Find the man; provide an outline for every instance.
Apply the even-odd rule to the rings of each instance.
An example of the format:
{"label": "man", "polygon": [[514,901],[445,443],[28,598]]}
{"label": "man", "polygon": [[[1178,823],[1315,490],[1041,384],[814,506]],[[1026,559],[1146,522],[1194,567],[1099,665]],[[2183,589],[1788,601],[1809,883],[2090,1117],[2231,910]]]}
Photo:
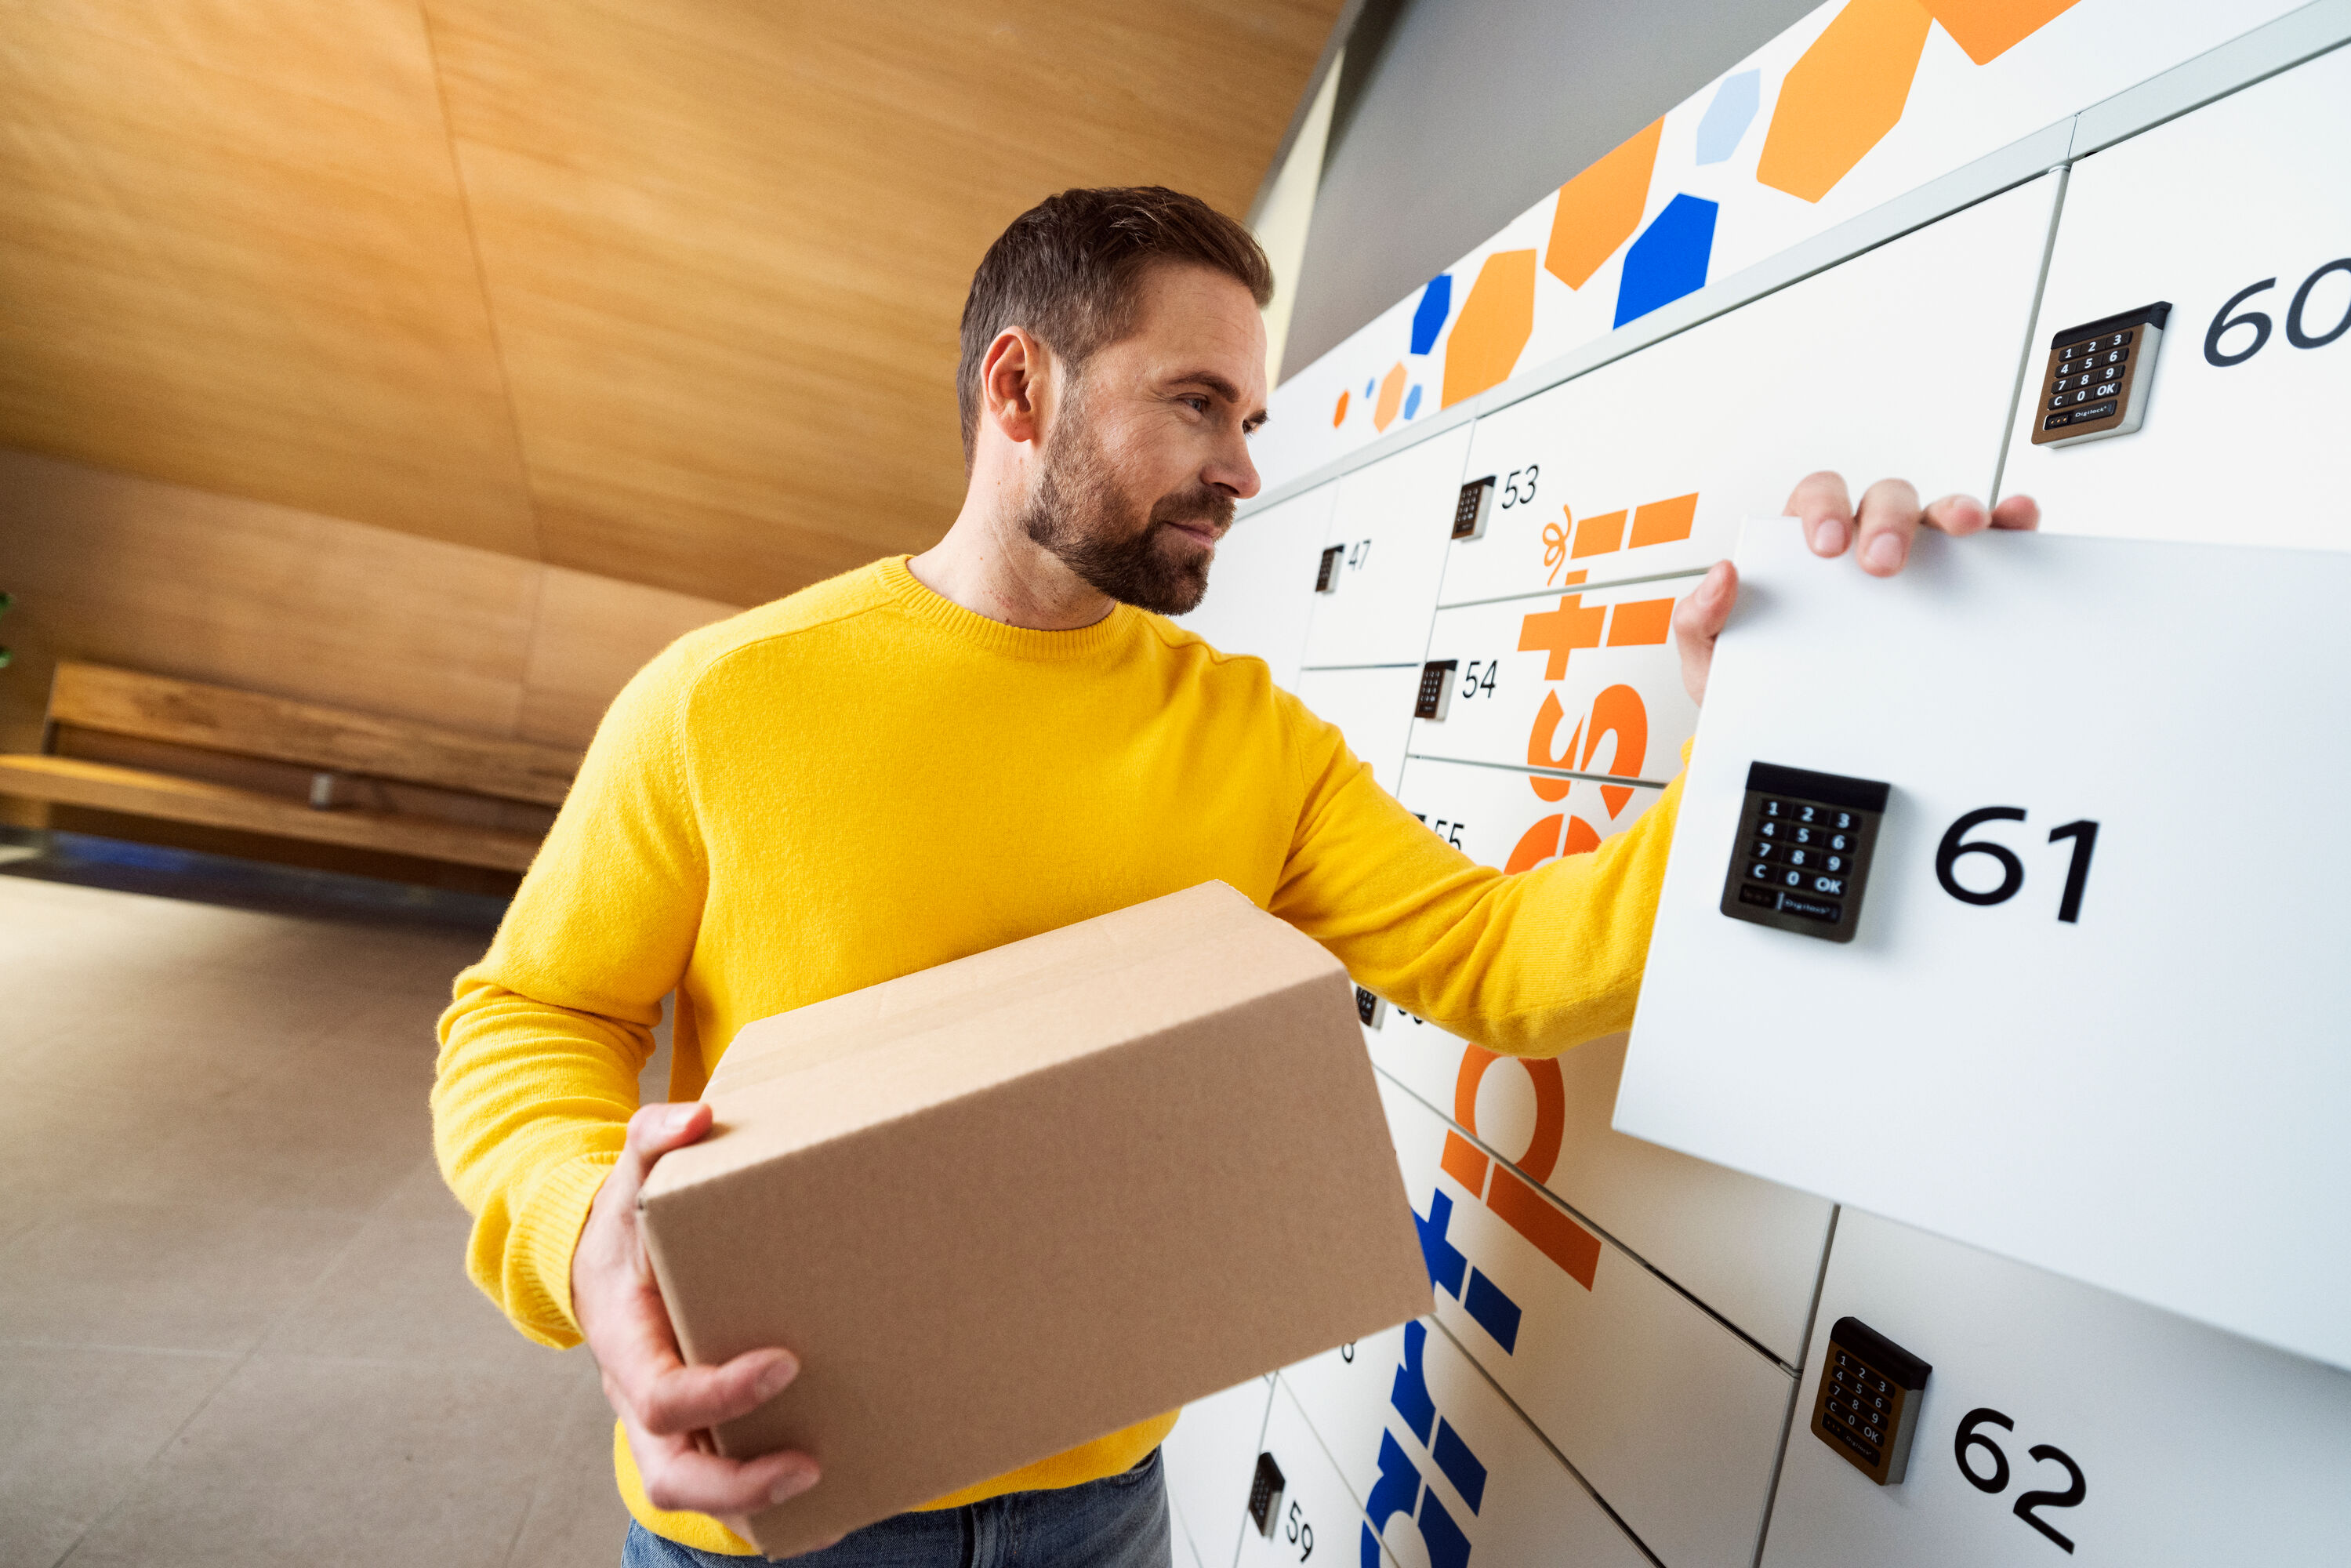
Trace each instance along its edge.
{"label": "man", "polygon": [[[435,1139],[448,1179],[476,1217],[469,1269],[528,1335],[554,1345],[588,1341],[618,1416],[614,1462],[632,1517],[626,1563],[710,1563],[749,1549],[726,1525],[819,1482],[806,1455],[721,1458],[696,1435],[774,1396],[798,1372],[782,1347],[706,1368],[683,1365],[635,1230],[634,1197],[654,1160],[707,1131],[705,1106],[634,1103],[663,997],[675,991],[672,1099],[690,1101],[744,1023],[1217,877],[1324,943],[1364,986],[1437,1024],[1500,1051],[1550,1054],[1629,1023],[1680,788],[1604,848],[1511,877],[1468,862],[1382,792],[1332,729],[1273,685],[1261,661],[1224,656],[1162,618],[1196,605],[1235,505],[1259,488],[1245,438],[1263,420],[1267,266],[1248,233],[1192,198],[1155,189],[1065,192],[1018,219],[982,260],[965,311],[959,389],[969,486],[960,515],[934,549],[872,565],[683,639],[636,676],[608,714],[570,796],[486,959],[462,975],[442,1028]],[[1164,1564],[1167,1521],[1155,1458],[1165,1415],[856,1533],[809,1563]],[[1873,486],[1855,515],[1836,476],[1813,475],[1790,501],[1823,557],[1855,542],[1864,570],[1897,571],[1916,528],[2032,527],[2032,503],[1947,499],[1925,509],[1899,480]],[[1686,600],[1675,630],[1694,697],[1737,590],[1727,562]]]}

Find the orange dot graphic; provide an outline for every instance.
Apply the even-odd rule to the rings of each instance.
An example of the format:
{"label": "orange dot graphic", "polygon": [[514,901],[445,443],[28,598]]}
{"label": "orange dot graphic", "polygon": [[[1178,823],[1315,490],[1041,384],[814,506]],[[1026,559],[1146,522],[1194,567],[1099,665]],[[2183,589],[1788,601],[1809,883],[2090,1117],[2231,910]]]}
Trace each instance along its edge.
{"label": "orange dot graphic", "polygon": [[1351,396],[1349,391],[1343,391],[1337,399],[1332,420],[1334,427],[1343,423],[1349,410]]}

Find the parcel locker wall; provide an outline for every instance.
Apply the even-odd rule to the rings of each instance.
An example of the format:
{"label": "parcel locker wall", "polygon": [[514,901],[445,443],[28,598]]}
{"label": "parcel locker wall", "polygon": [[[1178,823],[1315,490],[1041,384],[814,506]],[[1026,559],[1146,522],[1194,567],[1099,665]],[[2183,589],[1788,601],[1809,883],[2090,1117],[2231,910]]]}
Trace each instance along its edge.
{"label": "parcel locker wall", "polygon": [[1674,1568],[1727,1568],[1753,1562],[1794,1384],[1793,1375],[1640,1263],[1581,1224],[1532,1185],[1479,1151],[1420,1101],[1384,1078],[1383,1095],[1432,1281],[1436,1318],[1651,1553]]}
{"label": "parcel locker wall", "polygon": [[2036,395],[2021,400],[2001,487],[2039,498],[2048,530],[2119,537],[2335,549],[2351,548],[2351,181],[2345,180],[2339,150],[2351,139],[2351,48],[2340,48],[2073,163],[2028,358],[2027,392],[2038,393],[2056,341],[2084,325],[2158,303],[2170,307],[2154,362],[2137,368],[2148,381],[2144,421],[2136,432],[2062,446],[2040,443],[2045,421],[2070,416]]}
{"label": "parcel locker wall", "polygon": [[1366,1528],[1405,1564],[1426,1561],[1435,1568],[1571,1562],[1582,1568],[1644,1568],[1649,1559],[1438,1323],[1426,1318],[1339,1348],[1287,1369],[1280,1375],[1366,1513]]}
{"label": "parcel locker wall", "polygon": [[[2351,1375],[2048,1273],[1850,1208],[1841,1211],[1762,1562],[1764,1568],[1884,1562],[1909,1568],[1975,1568],[1986,1563],[2072,1563],[2089,1568],[2203,1568],[2221,1563],[2297,1568],[2342,1563],[2351,1534]],[[1879,1487],[1837,1448],[1806,1429],[1833,1330],[1852,1318],[1929,1366],[1901,1484]],[[2197,1267],[2192,1236],[2182,1235],[2182,1268]]]}

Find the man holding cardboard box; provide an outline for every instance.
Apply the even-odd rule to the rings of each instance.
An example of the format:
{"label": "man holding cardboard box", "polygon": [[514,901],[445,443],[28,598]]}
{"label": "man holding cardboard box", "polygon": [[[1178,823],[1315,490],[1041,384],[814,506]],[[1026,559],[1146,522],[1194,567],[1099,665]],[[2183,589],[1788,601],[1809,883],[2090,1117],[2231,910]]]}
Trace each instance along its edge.
{"label": "man holding cardboard box", "polygon": [[[569,800],[487,956],[460,977],[442,1032],[434,1125],[444,1172],[476,1218],[468,1270],[528,1336],[555,1346],[589,1342],[619,1417],[614,1451],[634,1563],[697,1563],[752,1550],[730,1527],[817,1484],[815,1462],[798,1451],[726,1458],[705,1435],[776,1397],[799,1370],[789,1348],[750,1351],[715,1365],[685,1365],[638,1232],[637,1198],[657,1160],[710,1130],[706,1104],[636,1105],[635,1087],[665,995],[676,994],[671,1095],[690,1103],[744,1025],[1215,880],[1319,942],[1364,986],[1446,1030],[1501,1051],[1548,1055],[1630,1023],[1679,789],[1604,847],[1511,876],[1469,862],[1386,796],[1331,727],[1271,683],[1262,661],[1222,655],[1163,618],[1196,605],[1235,505],[1259,488],[1245,438],[1263,418],[1267,265],[1246,231],[1193,199],[1155,189],[1065,192],[1018,219],[983,259],[965,310],[959,392],[970,486],[960,515],[933,550],[874,564],[684,638],[637,675],[607,715]],[[810,1560],[831,1563],[1165,1563],[1168,1535],[1155,1454],[1175,1416],[1160,1415],[860,1530]],[[1900,480],[1872,486],[1856,512],[1835,475],[1813,475],[1791,497],[1816,551],[1892,574],[1921,522],[1953,532],[2034,526],[2031,501],[1920,503]],[[1737,590],[1726,562],[1684,601],[1675,631],[1694,696]]]}

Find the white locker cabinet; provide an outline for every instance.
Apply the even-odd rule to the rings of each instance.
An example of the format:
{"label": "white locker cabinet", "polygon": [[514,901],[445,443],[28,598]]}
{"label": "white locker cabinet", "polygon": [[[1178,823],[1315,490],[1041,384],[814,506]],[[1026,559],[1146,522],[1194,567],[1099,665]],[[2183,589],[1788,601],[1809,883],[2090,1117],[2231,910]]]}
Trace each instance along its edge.
{"label": "white locker cabinet", "polygon": [[1703,579],[1687,576],[1588,592],[1579,591],[1438,612],[1427,641],[1429,662],[1452,662],[1444,677],[1451,685],[1441,719],[1416,718],[1409,745],[1412,755],[1665,782],[1681,768],[1681,747],[1696,730],[1698,710],[1685,689],[1669,625],[1675,607]]}
{"label": "white locker cabinet", "polygon": [[[1992,486],[2059,180],[2046,175],[1477,422],[1464,478],[1495,475],[1498,491],[1483,537],[1450,546],[1440,602],[1447,606],[1562,591],[1578,570],[1590,587],[1702,568],[1729,554],[1742,517],[1779,514],[1796,482],[1816,469],[1841,471],[1855,491],[1882,476],[1907,477],[1928,498],[1957,490],[1987,497]],[[2314,161],[2331,143],[2308,143]]]}
{"label": "white locker cabinet", "polygon": [[1163,1448],[1165,1479],[1171,1508],[1204,1568],[1230,1568],[1238,1547],[1249,1482],[1272,1391],[1271,1378],[1257,1377],[1186,1406]]}
{"label": "white locker cabinet", "polygon": [[1443,1330],[1423,1320],[1286,1368],[1281,1377],[1365,1511],[1369,1524],[1401,1563],[1445,1568],[1528,1568],[1562,1563],[1583,1568],[1647,1568],[1647,1558]]}
{"label": "white locker cabinet", "polygon": [[[1262,1530],[1255,1520],[1244,1520],[1237,1568],[1300,1568],[1310,1562],[1364,1568],[1396,1568],[1384,1550],[1364,1551],[1364,1518],[1341,1472],[1290,1395],[1277,1381],[1260,1448],[1279,1472],[1281,1487]],[[1259,1458],[1251,1456],[1253,1478]]]}
{"label": "white locker cabinet", "polygon": [[[2070,174],[2001,486],[2039,498],[2050,531],[2302,547],[2351,548],[2351,181],[2345,178],[2340,150],[2351,140],[2351,49],[2339,49],[2077,162]],[[2038,397],[2053,340],[2065,329],[2158,301],[2171,304],[2140,429],[2063,448],[2032,444],[2046,412]]]}
{"label": "white locker cabinet", "polygon": [[1199,606],[1176,622],[1223,652],[1265,658],[1278,685],[1294,690],[1312,611],[1314,573],[1337,498],[1337,486],[1332,483],[1241,516],[1218,544],[1207,593]]}
{"label": "white locker cabinet", "polygon": [[1492,1056],[1432,1027],[1416,1028],[1391,1012],[1392,1022],[1372,1037],[1372,1059],[1384,1072],[1547,1189],[1578,1215],[1790,1365],[1799,1364],[1834,1207],[1824,1199],[1615,1132],[1611,1124],[1627,1037],[1605,1036],[1544,1061]]}
{"label": "white locker cabinet", "polygon": [[[1313,612],[1303,661],[1307,667],[1419,664],[1435,605],[1470,431],[1466,425],[1427,439],[1341,477],[1324,549],[1335,551],[1330,591],[1310,593]],[[1310,570],[1301,580],[1311,591],[1316,574]]]}
{"label": "white locker cabinet", "polygon": [[1552,777],[1509,768],[1416,757],[1406,763],[1397,799],[1441,836],[1479,862],[1513,873],[1528,870],[1555,856],[1586,852],[1635,822],[1662,795],[1662,789]]}
{"label": "white locker cabinet", "polygon": [[1752,1563],[1793,1383],[1792,1376],[1626,1253],[1601,1239],[1520,1177],[1489,1158],[1419,1101],[1383,1078],[1381,1088],[1433,1282],[1436,1317],[1667,1568],[1741,1568]]}
{"label": "white locker cabinet", "polygon": [[[2222,1563],[2279,1568],[2335,1568],[2351,1556],[2351,1375],[1885,1219],[1847,1207],[1841,1214],[1823,1282],[1813,1345],[1771,1517],[1762,1568],[1812,1568],[1833,1563],[1901,1563],[1906,1568],[1976,1568],[1988,1563],[2079,1564],[2081,1568],[2205,1568]],[[1904,1481],[1880,1489],[1808,1429],[1823,1347],[1835,1322],[1850,1315],[1930,1365]],[[2182,1236],[2182,1267],[2196,1267],[2193,1237]]]}
{"label": "white locker cabinet", "polygon": [[1355,757],[1371,765],[1380,785],[1393,794],[1399,789],[1419,672],[1416,666],[1399,665],[1307,671],[1300,676],[1295,692],[1311,711],[1340,727]]}

